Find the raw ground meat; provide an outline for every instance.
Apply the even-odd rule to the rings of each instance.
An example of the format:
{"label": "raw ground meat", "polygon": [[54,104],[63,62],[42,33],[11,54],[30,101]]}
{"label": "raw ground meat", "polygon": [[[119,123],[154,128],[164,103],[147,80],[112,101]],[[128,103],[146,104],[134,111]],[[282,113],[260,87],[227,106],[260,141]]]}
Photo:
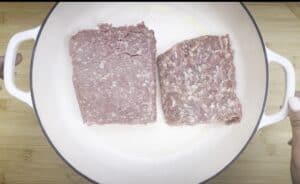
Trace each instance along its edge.
{"label": "raw ground meat", "polygon": [[230,40],[228,35],[222,36],[203,36],[178,43],[169,50],[158,56],[158,66],[160,82],[162,105],[166,121],[171,125],[184,124],[190,124],[216,122],[224,122],[228,123],[239,122],[242,116],[242,110],[240,102],[235,92],[236,86],[235,73],[235,69],[233,61],[233,49],[232,51]]}
{"label": "raw ground meat", "polygon": [[99,25],[99,29],[79,31],[76,35],[72,36],[69,43],[69,51],[72,59],[73,71],[73,83],[83,119],[85,123],[90,124],[125,123],[130,124],[147,123],[155,121],[156,117],[156,43],[153,31],[148,29],[143,22],[135,26],[129,26],[113,27],[109,24],[103,24]]}

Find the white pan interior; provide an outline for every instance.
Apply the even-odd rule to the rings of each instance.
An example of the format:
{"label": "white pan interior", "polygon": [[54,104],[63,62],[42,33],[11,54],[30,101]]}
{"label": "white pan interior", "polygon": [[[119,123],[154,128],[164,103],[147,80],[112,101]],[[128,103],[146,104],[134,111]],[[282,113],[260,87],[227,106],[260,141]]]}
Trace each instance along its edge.
{"label": "white pan interior", "polygon": [[[42,125],[50,140],[62,156],[76,169],[93,180],[102,183],[198,183],[204,181],[219,172],[236,157],[249,139],[257,124],[262,110],[265,96],[267,76],[262,43],[255,27],[245,9],[238,3],[77,3],[59,3],[50,16],[45,24],[38,40],[34,56],[32,72],[32,91],[37,112]],[[237,92],[243,106],[243,117],[240,124],[227,125],[221,124],[201,124],[194,126],[168,126],[164,121],[159,99],[158,100],[158,109],[157,122],[146,125],[102,125],[86,126],[82,121],[72,82],[72,69],[71,60],[68,54],[68,43],[70,36],[81,29],[94,28],[101,23],[111,23],[115,26],[136,24],[144,20],[146,26],[155,31],[158,54],[163,52],[174,44],[183,40],[207,34],[229,34],[235,51],[234,62],[236,66]]]}

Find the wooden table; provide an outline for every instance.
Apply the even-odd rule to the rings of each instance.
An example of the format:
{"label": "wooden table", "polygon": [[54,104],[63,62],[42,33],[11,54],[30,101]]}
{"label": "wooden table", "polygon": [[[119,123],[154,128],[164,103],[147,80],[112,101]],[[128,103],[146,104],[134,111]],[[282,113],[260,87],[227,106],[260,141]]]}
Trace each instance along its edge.
{"label": "wooden table", "polygon": [[[41,184],[52,183],[70,184],[79,183],[87,183],[89,182],[77,174],[64,163],[56,154],[48,143],[41,131],[32,109],[23,103],[11,97],[4,89],[2,80],[0,83],[0,184],[31,183]],[[290,152],[290,147],[286,144],[291,137],[290,125],[288,119],[277,124],[266,128],[258,132],[247,148],[238,159],[225,171],[209,182],[211,184],[282,184],[291,183],[289,168]],[[257,22],[263,35],[266,45],[275,51],[285,56],[292,61],[296,69],[296,73],[300,74],[300,3],[246,3]],[[54,3],[0,3],[0,55],[4,54],[9,39],[14,33],[31,28],[40,24]],[[283,94],[283,73],[278,66],[272,64],[271,69],[270,89],[268,103],[268,112],[274,112],[278,110]],[[22,44],[20,50],[24,57],[24,61],[17,68],[16,73],[16,81],[18,86],[23,89],[29,90],[29,68],[31,52],[33,44],[30,40]],[[298,87],[300,78],[298,76],[297,81]]]}

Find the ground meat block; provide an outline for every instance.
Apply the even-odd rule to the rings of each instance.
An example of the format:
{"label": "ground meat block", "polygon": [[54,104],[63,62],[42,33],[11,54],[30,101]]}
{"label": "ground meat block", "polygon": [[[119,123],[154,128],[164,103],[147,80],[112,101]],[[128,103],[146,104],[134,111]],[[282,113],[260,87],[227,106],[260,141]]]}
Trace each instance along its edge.
{"label": "ground meat block", "polygon": [[143,22],[135,26],[131,26],[113,27],[109,24],[103,24],[99,25],[99,29],[89,30],[83,30],[71,37],[69,44],[69,51],[72,59],[73,71],[73,83],[83,119],[85,123],[90,124],[125,123],[129,124],[146,123],[155,121],[156,117],[156,63],[155,59],[156,51],[156,42],[153,31],[148,29]]}
{"label": "ground meat block", "polygon": [[193,39],[184,41],[175,45],[169,50],[158,56],[158,65],[160,82],[162,105],[166,121],[170,124],[190,124],[216,122],[225,122],[230,123],[235,122],[239,122],[242,116],[242,112],[241,105],[238,98],[235,93],[236,86],[235,73],[235,68],[233,62],[233,52],[230,41],[229,35],[223,36],[203,36]]}

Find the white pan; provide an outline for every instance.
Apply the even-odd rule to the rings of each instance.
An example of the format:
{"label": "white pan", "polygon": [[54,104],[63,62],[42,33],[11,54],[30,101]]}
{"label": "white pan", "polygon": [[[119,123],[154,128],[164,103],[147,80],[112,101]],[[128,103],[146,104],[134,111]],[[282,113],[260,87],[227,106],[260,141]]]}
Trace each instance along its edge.
{"label": "white pan", "polygon": [[[51,11],[41,26],[14,35],[8,45],[5,58],[4,77],[5,87],[11,95],[33,107],[42,128],[50,143],[63,160],[79,173],[92,181],[105,184],[118,183],[153,183],[157,184],[176,183],[188,184],[205,182],[219,173],[237,158],[258,129],[284,119],[287,115],[287,98],[294,96],[295,88],[295,76],[293,67],[288,60],[265,47],[259,30],[250,14],[244,5],[239,3],[118,3],[58,3]],[[207,34],[229,34],[235,51],[234,62],[236,66],[237,92],[243,106],[243,117],[241,123],[232,125],[210,124],[190,126],[169,127],[164,120],[159,101],[158,106],[157,123],[145,125],[105,125],[87,126],[83,124],[71,79],[72,75],[72,67],[70,58],[68,54],[68,43],[70,36],[81,29],[94,28],[101,23],[111,23],[115,26],[134,24],[145,21],[146,26],[154,30],[157,41],[158,55],[179,41]],[[272,115],[268,115],[264,113],[267,96],[269,76],[268,68],[271,61],[281,65],[285,72],[286,82],[284,103],[280,111]],[[19,43],[30,39],[35,39],[30,72],[31,92],[24,92],[16,88],[14,81],[14,62]]]}

